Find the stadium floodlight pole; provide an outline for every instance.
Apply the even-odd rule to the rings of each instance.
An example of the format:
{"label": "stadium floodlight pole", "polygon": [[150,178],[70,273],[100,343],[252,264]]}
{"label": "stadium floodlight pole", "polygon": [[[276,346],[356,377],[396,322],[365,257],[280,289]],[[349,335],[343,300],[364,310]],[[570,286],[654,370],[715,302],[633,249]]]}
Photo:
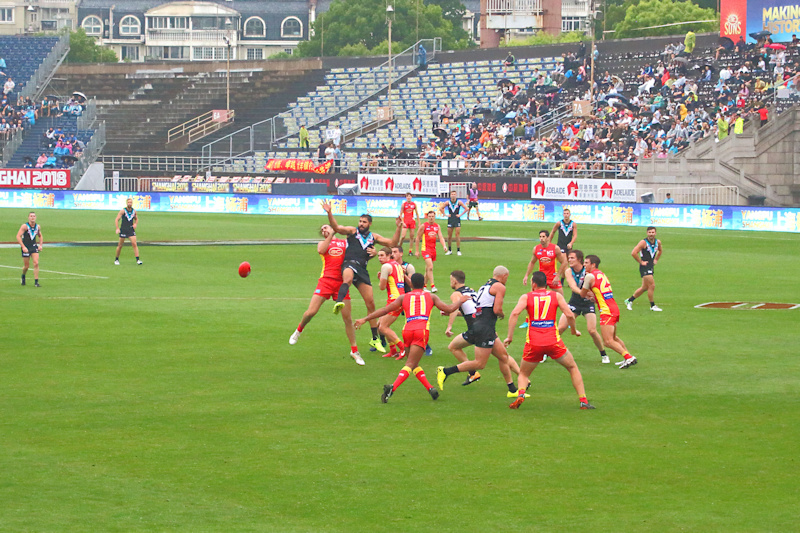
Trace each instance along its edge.
{"label": "stadium floodlight pole", "polygon": [[388,25],[388,85],[387,89],[388,95],[388,106],[390,110],[390,114],[393,114],[392,109],[392,57],[392,17],[394,10],[392,5],[387,5],[386,10]]}

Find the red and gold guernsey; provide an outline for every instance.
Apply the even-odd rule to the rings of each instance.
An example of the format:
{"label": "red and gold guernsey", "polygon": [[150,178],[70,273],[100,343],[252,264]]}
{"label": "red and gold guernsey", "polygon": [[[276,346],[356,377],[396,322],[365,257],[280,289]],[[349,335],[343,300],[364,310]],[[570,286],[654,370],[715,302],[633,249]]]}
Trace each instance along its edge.
{"label": "red and gold guernsey", "polygon": [[539,264],[539,270],[545,273],[550,280],[555,275],[556,267],[556,245],[551,243],[544,247],[540,244],[535,246],[534,251],[534,255],[537,259]]}
{"label": "red and gold guernsey", "polygon": [[404,274],[403,267],[395,261],[387,262],[391,267],[387,281],[386,289],[388,294],[388,298],[387,303],[391,303],[401,295],[405,293],[404,278]]}
{"label": "red and gold guernsey", "polygon": [[407,293],[403,300],[402,307],[407,320],[404,331],[420,330],[429,328],[429,320],[430,314],[434,306],[431,293],[427,292],[422,289],[416,289]]}
{"label": "red and gold guernsey", "polygon": [[422,252],[428,251],[432,252],[436,250],[436,243],[439,237],[440,232],[440,228],[439,224],[426,222],[422,225],[424,237],[422,244]]}
{"label": "red and gold guernsey", "polygon": [[540,346],[549,346],[554,345],[559,342],[561,338],[556,325],[556,319],[558,307],[558,302],[556,293],[543,289],[528,292],[527,298],[528,324],[526,342],[533,345]]}
{"label": "red and gold guernsey", "polygon": [[417,207],[415,202],[407,201],[403,203],[401,208],[403,213],[404,218],[404,222],[408,225],[415,222],[414,216],[414,212]]}
{"label": "red and gold guernsey", "polygon": [[596,300],[599,311],[601,315],[619,316],[619,308],[613,297],[613,292],[609,281],[606,275],[601,271],[597,269],[592,272],[595,278],[592,288],[592,292]]}
{"label": "red and gold guernsey", "polygon": [[346,240],[340,239],[333,239],[325,253],[321,255],[323,266],[320,278],[326,278],[341,282],[342,280],[342,274],[341,270],[347,245]]}

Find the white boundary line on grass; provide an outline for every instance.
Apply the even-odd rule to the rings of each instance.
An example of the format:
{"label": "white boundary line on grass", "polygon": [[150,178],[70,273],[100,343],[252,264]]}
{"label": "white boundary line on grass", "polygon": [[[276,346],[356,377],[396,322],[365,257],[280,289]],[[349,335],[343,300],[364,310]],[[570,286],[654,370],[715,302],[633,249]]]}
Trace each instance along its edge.
{"label": "white boundary line on grass", "polygon": [[[51,273],[77,277],[97,279],[109,279],[108,277],[102,276],[82,274],[65,272],[49,270],[40,269],[39,272]],[[18,270],[22,268],[21,266],[16,266],[0,265],[0,268],[5,268]]]}
{"label": "white boundary line on grass", "polygon": [[[743,306],[750,305],[752,306],[745,309],[747,310],[756,309],[763,310],[761,309],[766,303],[744,302],[725,308],[717,308],[705,307],[707,306],[720,303],[733,303],[731,302],[706,302],[694,306],[695,308],[702,309],[708,308],[713,309],[739,309]],[[792,307],[781,308],[777,309],[771,309],[767,308],[766,310],[789,310],[800,309],[800,304],[787,303],[783,302],[776,302],[786,305],[791,305]],[[770,303],[774,302],[767,302]]]}
{"label": "white boundary line on grass", "polygon": [[[275,297],[227,297],[223,296],[215,297],[211,296],[205,297],[195,297],[189,296],[185,297],[175,296],[53,296],[40,298],[42,299],[59,300],[177,300],[210,300],[249,301],[308,301],[308,298],[299,298],[295,297],[289,298],[285,297],[281,298]],[[11,298],[5,299],[22,299],[22,298]]]}

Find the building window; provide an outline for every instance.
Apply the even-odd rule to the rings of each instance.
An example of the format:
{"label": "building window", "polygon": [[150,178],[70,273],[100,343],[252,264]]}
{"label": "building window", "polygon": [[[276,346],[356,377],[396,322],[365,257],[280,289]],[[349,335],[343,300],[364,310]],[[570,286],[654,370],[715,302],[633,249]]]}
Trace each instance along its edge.
{"label": "building window", "polygon": [[583,17],[562,17],[562,32],[579,31],[583,29],[584,19]]}
{"label": "building window", "polygon": [[139,19],[133,16],[128,15],[123,18],[120,23],[120,32],[122,36],[131,35],[140,35],[140,23]]}
{"label": "building window", "polygon": [[97,36],[102,34],[103,29],[103,25],[101,19],[95,16],[89,16],[84,19],[82,23],[82,27],[87,35]]}
{"label": "building window", "polygon": [[0,10],[0,22],[5,23],[14,23],[14,7],[2,7]]}
{"label": "building window", "polygon": [[286,48],[282,51],[285,53],[289,55],[293,55],[294,48]]}
{"label": "building window", "polygon": [[151,17],[149,21],[149,29],[188,29],[188,17]]}
{"label": "building window", "polygon": [[298,18],[294,17],[288,17],[283,21],[282,26],[281,37],[302,37],[302,24]]}
{"label": "building window", "polygon": [[121,60],[139,61],[139,47],[137,46],[123,45],[121,48]]}
{"label": "building window", "polygon": [[227,47],[194,47],[193,58],[195,60],[221,60],[226,59],[227,51]]}
{"label": "building window", "polygon": [[257,17],[252,17],[246,21],[245,26],[244,33],[245,37],[261,37],[265,36],[265,26],[264,22],[261,18]]}
{"label": "building window", "polygon": [[263,60],[263,48],[247,48],[247,60]]}

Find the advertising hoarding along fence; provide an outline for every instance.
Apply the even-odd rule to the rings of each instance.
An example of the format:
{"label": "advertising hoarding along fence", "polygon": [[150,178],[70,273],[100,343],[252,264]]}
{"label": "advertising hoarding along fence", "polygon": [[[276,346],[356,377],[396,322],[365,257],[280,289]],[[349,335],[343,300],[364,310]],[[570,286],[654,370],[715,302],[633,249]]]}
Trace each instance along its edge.
{"label": "advertising hoarding along fence", "polygon": [[610,179],[606,180],[596,179],[537,178],[531,178],[531,199],[562,199],[586,201],[605,201],[634,202],[638,201],[635,181],[630,179],[626,180]]}
{"label": "advertising hoarding along fence", "polygon": [[70,170],[66,169],[0,169],[0,188],[32,188],[55,189],[63,189],[70,188]]}
{"label": "advertising hoarding along fence", "polygon": [[361,194],[397,194],[404,195],[409,192],[414,195],[433,196],[437,196],[439,193],[440,176],[436,175],[383,174],[358,174],[357,182],[359,186],[359,190]]}
{"label": "advertising hoarding along fence", "polygon": [[[134,193],[108,192],[86,192],[67,190],[0,190],[0,208],[120,210],[128,197],[132,198],[136,209],[145,212],[182,212],[311,215],[324,218],[324,212],[320,205],[323,200],[331,201],[334,213],[343,216],[356,217],[363,213],[369,213],[376,217],[394,218],[399,215],[403,197],[270,196],[259,194],[201,194],[166,192]],[[647,226],[733,230],[777,231],[800,233],[800,209],[794,208],[658,204],[637,204],[633,203],[526,200],[480,200],[480,208],[485,220],[492,221],[551,223],[560,219],[564,208],[570,208],[574,220],[583,223],[605,225]],[[417,198],[421,214],[436,208],[442,203],[441,199]]]}

